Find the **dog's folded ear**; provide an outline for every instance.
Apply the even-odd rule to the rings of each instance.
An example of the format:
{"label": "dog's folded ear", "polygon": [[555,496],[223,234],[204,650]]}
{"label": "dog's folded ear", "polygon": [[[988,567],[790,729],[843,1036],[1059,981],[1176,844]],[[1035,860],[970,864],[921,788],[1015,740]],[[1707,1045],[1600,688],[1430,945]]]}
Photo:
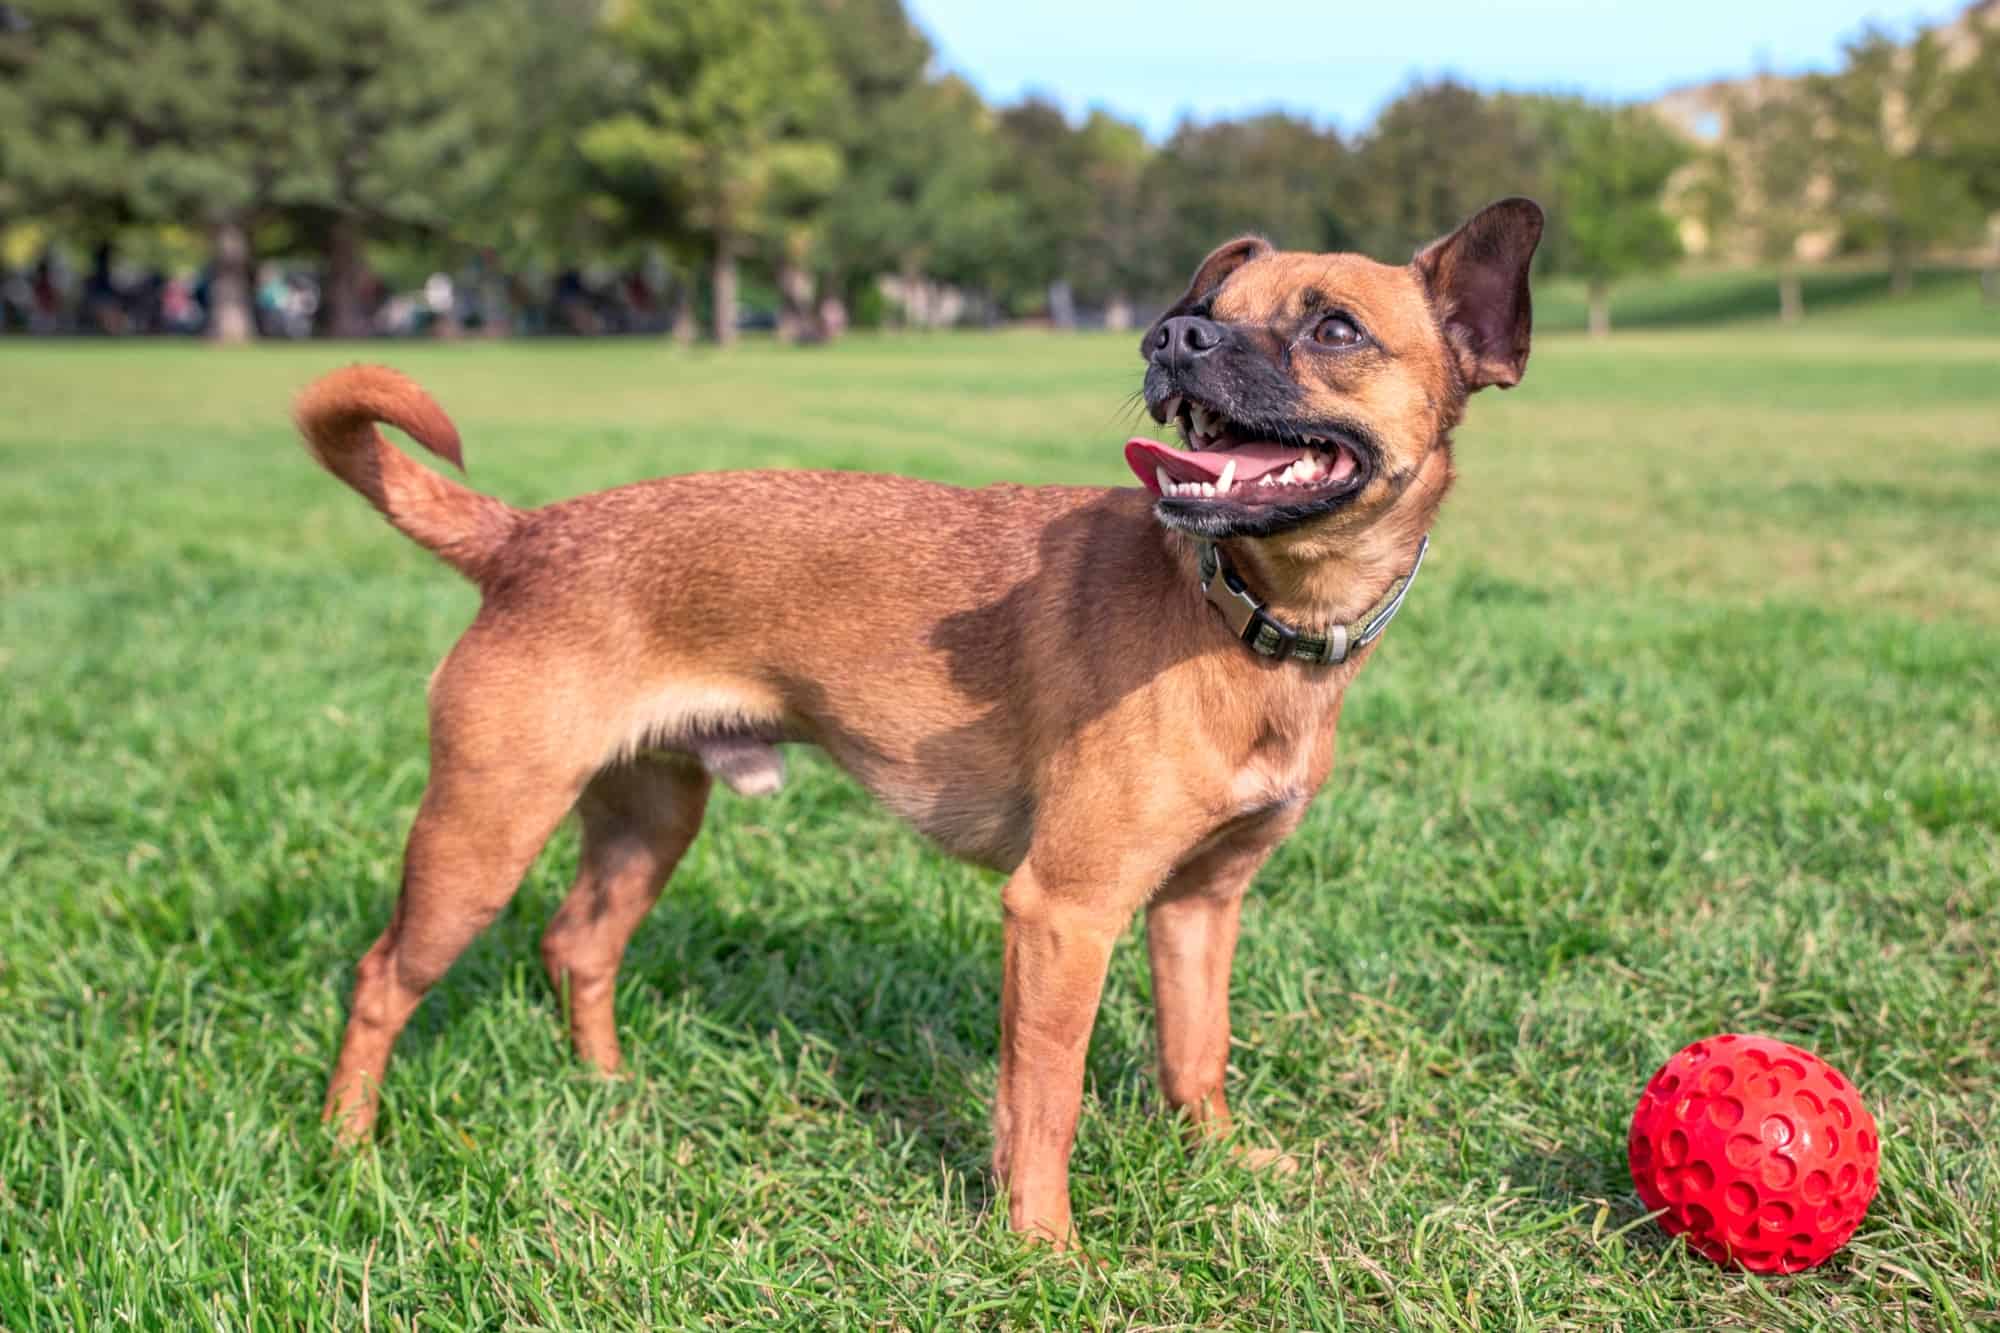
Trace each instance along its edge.
{"label": "dog's folded ear", "polygon": [[1275,252],[1269,241],[1254,235],[1245,235],[1227,242],[1213,250],[1200,264],[1186,291],[1160,315],[1141,340],[1141,358],[1149,358],[1155,331],[1163,320],[1189,313],[1213,296],[1230,274],[1247,262]]}
{"label": "dog's folded ear", "polygon": [[1516,197],[1492,203],[1449,235],[1426,246],[1415,255],[1413,265],[1425,287],[1468,391],[1494,385],[1509,389],[1520,382],[1529,354],[1532,319],[1528,267],[1544,230],[1544,211],[1532,200]]}

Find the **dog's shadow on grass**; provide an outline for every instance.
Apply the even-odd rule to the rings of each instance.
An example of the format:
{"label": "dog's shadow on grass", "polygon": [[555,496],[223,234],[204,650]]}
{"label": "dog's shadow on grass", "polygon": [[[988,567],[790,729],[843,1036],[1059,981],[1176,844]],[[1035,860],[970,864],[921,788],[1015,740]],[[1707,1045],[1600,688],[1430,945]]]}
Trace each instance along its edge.
{"label": "dog's shadow on grass", "polygon": [[620,1026],[631,1060],[642,1070],[673,1057],[651,1033],[662,1014],[692,1006],[705,1022],[700,1057],[726,1059],[776,1044],[786,1062],[813,1065],[816,1076],[791,1078],[793,1096],[863,1116],[884,1139],[909,1139],[924,1157],[981,1180],[990,1142],[986,1116],[998,1031],[998,946],[965,939],[969,922],[940,920],[881,897],[855,894],[838,910],[801,912],[795,908],[748,906],[735,911],[693,892],[664,903],[632,943],[620,990]]}
{"label": "dog's shadow on grass", "polygon": [[[963,1180],[964,1198],[976,1210],[990,1205],[990,1116],[998,1048],[1001,938],[995,886],[968,882],[916,905],[897,892],[829,880],[817,897],[787,888],[719,895],[710,877],[756,876],[760,855],[741,848],[716,852],[726,863],[684,868],[634,936],[620,972],[616,1021],[634,1097],[674,1099],[676,1118],[738,1130],[761,1121],[769,1107],[742,1111],[744,1088],[767,1080],[806,1113],[854,1118],[867,1126],[884,1150],[919,1170],[942,1168]],[[528,889],[440,987],[450,998],[413,1022],[397,1050],[406,1080],[408,1058],[439,1040],[456,1046],[460,1029],[495,1004],[534,952],[534,939],[561,895],[554,883]],[[1097,1089],[1150,1083],[1150,1051],[1095,1040],[1088,1076]],[[510,1078],[562,1077],[568,1051],[560,996],[544,983],[529,993],[546,1014],[547,1054]],[[707,1087],[734,1091],[706,1108]]]}

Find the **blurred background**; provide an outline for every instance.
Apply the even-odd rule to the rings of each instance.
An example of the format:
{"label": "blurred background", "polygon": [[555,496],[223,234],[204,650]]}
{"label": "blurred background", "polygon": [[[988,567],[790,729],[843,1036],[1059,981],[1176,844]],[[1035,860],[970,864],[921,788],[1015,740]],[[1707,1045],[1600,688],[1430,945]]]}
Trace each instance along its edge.
{"label": "blurred background", "polygon": [[1542,328],[1809,319],[1815,307],[1979,282],[2000,301],[2000,0],[1893,15],[1872,4],[1444,6],[1358,17],[1340,6],[1275,6],[1233,23],[1198,7],[917,4],[886,0],[215,0],[19,0],[0,4],[0,332],[262,338],[632,334],[732,342],[746,328],[811,343],[856,327],[936,327],[1033,321],[1059,327],[1131,328],[1171,297],[1207,247],[1249,229],[1296,249],[1352,248],[1397,261],[1492,197],[1526,192],[1548,205],[1554,225],[1540,261]]}

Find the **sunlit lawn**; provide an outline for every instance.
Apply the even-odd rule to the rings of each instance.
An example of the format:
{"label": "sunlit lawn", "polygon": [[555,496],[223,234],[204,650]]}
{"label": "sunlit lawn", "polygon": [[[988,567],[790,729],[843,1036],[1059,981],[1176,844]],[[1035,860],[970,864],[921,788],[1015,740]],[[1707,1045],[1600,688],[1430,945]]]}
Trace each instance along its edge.
{"label": "sunlit lawn", "polygon": [[[983,1168],[998,1012],[998,879],[935,855],[820,762],[764,802],[725,799],[630,953],[618,1001],[631,1077],[601,1083],[570,1062],[533,947],[570,874],[575,838],[561,835],[509,910],[419,1012],[391,1070],[379,1146],[351,1159],[330,1151],[316,1115],[355,960],[389,915],[402,835],[423,782],[423,680],[473,608],[473,593],[305,460],[286,426],[287,395],[313,373],[365,353],[415,372],[460,420],[475,482],[522,504],[686,468],[807,465],[893,469],[949,479],[1120,483],[1137,338],[1007,334],[852,339],[831,349],[690,352],[655,343],[257,348],[0,344],[0,1320],[0,1325],[459,1326],[858,1326],[1967,1327],[2000,1315],[2000,428],[2000,322],[1973,302],[1892,337],[1857,315],[1807,329],[1543,339],[1522,389],[1475,402],[1427,575],[1347,706],[1338,769],[1303,828],[1258,880],[1238,964],[1232,1090],[1252,1139],[1292,1147],[1308,1168],[1290,1179],[1243,1175],[1220,1152],[1190,1156],[1154,1111],[1145,958],[1136,936],[1113,963],[1074,1168],[1079,1221],[1099,1268],[1024,1251],[1004,1233]],[[1623,1130],[1642,1077],[1685,1041],[1727,1028],[1783,1034],[1857,1077],[1885,1132],[1884,1191],[1852,1248],[1812,1275],[1763,1281],[1717,1272],[1646,1225],[1623,1168]]]}

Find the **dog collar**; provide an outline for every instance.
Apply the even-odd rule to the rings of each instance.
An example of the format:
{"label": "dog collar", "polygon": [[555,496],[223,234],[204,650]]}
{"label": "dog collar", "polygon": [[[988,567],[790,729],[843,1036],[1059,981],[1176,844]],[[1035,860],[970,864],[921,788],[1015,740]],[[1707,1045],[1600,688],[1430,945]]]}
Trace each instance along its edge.
{"label": "dog collar", "polygon": [[1257,654],[1276,659],[1294,658],[1312,664],[1332,665],[1344,662],[1349,655],[1377,640],[1397,613],[1415,579],[1428,548],[1428,535],[1421,539],[1410,570],[1397,578],[1379,601],[1352,624],[1334,624],[1323,637],[1305,634],[1268,614],[1263,604],[1252,595],[1218,546],[1206,540],[1197,542],[1202,589],[1207,600],[1217,608],[1231,631]]}

